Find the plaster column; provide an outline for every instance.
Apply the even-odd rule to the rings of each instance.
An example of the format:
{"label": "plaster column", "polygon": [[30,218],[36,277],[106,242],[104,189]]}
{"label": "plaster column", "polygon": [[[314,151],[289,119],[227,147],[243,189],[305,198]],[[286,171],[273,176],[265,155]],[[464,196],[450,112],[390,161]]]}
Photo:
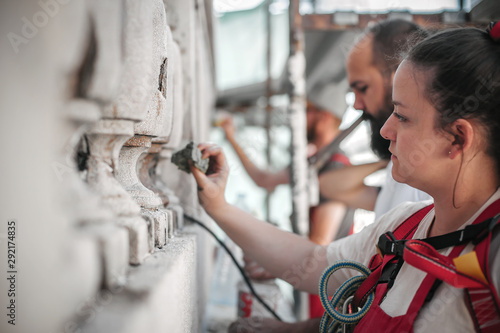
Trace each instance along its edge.
{"label": "plaster column", "polygon": [[[134,123],[145,119],[145,109],[149,102],[147,92],[152,84],[144,78],[150,76],[152,57],[152,7],[150,1],[135,1],[129,0],[109,2],[101,2],[93,0],[93,6],[101,6],[94,18],[96,27],[95,54],[91,54],[88,58],[97,57],[93,69],[99,69],[89,82],[88,95],[101,102],[104,118],[91,128],[87,135],[89,151],[87,182],[101,196],[101,200],[116,216],[115,223],[127,229],[129,237],[129,263],[140,264],[148,253],[148,222],[141,217],[139,206],[117,180],[115,176],[119,167],[119,154],[124,143],[134,135]],[[113,97],[110,102],[102,101],[102,95],[106,88]],[[121,66],[116,82],[110,76],[116,66]],[[115,83],[114,89],[109,89],[110,81]]]}
{"label": "plaster column", "polygon": [[129,246],[129,260],[131,264],[137,264],[141,263],[147,252],[147,223],[140,217],[140,208],[116,179],[114,175],[114,169],[118,163],[118,158],[120,150],[123,145],[133,134],[133,122],[125,120],[101,120],[90,129],[87,135],[90,155],[87,164],[88,168],[87,181],[92,188],[100,195],[101,201],[107,208],[114,213],[116,225],[124,227],[128,230]]}
{"label": "plaster column", "polygon": [[81,228],[81,232],[90,236],[98,242],[101,265],[103,272],[103,285],[109,288],[119,287],[124,284],[129,261],[128,232],[123,228],[116,225],[115,220],[116,215],[106,207],[98,194],[91,190],[88,184],[83,182],[82,177],[77,174],[78,167],[75,161],[78,151],[78,139],[82,139],[85,132],[91,124],[96,122],[100,116],[100,111],[98,105],[91,101],[80,99],[71,99],[64,109],[69,114],[67,127],[69,131],[67,147],[67,165],[72,167],[65,178],[64,183],[67,188],[65,194],[61,196],[64,207],[74,215],[76,226]]}
{"label": "plaster column", "polygon": [[150,147],[154,137],[169,137],[172,115],[168,107],[168,102],[166,98],[168,87],[167,73],[168,69],[168,40],[167,36],[168,30],[163,2],[159,0],[152,0],[153,11],[152,24],[154,39],[152,53],[152,73],[148,78],[150,85],[147,93],[149,101],[146,111],[146,116],[144,120],[134,125],[135,136],[126,142],[120,154],[120,161],[121,165],[116,174],[122,184],[141,207],[141,213],[143,217],[150,219],[152,223],[149,228],[149,251],[153,252],[155,245],[160,248],[165,245],[167,236],[167,226],[172,224],[171,215],[161,209],[163,207],[161,198],[153,191],[145,186],[138,177],[137,170],[142,170],[143,176],[147,183],[148,163],[142,160]]}
{"label": "plaster column", "polygon": [[172,108],[173,117],[171,134],[167,143],[163,144],[162,149],[158,156],[158,165],[156,169],[154,181],[156,186],[168,199],[163,202],[164,206],[169,208],[173,214],[173,222],[174,234],[183,227],[184,221],[183,217],[184,211],[180,200],[172,189],[171,185],[175,185],[181,174],[171,162],[171,157],[174,151],[179,149],[182,140],[184,116],[184,108],[183,87],[184,83],[183,76],[183,67],[180,50],[177,43],[173,40],[171,49],[172,53],[170,57],[170,67],[172,70],[172,88],[171,90],[173,103]]}
{"label": "plaster column", "polygon": [[[159,136],[153,139],[151,147],[145,155],[143,155],[139,162],[139,176],[144,185],[158,195],[161,200],[161,204],[157,208],[166,214],[166,238],[173,238],[176,229],[174,225],[175,213],[170,209],[166,208],[168,204],[169,200],[165,185],[158,176],[157,168],[163,145],[168,143],[171,135],[173,126],[174,100],[174,89],[175,91],[174,78],[176,65],[180,60],[176,55],[174,51],[175,44],[169,27],[167,24],[165,16],[160,15],[158,22],[165,34],[163,37],[166,42],[167,57],[163,63],[160,73],[159,82],[160,82],[158,99],[160,102],[161,110],[166,116],[161,128],[159,128]],[[165,9],[161,1],[157,1],[157,8],[160,13],[164,13]],[[159,246],[164,240],[157,236],[157,245]],[[163,230],[161,225],[159,230]],[[164,233],[160,234],[163,238]]]}
{"label": "plaster column", "polygon": [[162,149],[162,142],[165,138],[155,138],[151,144],[151,146],[139,161],[138,170],[139,177],[142,183],[149,189],[155,193],[160,200],[157,207],[159,216],[159,219],[155,225],[155,243],[157,247],[162,248],[168,238],[172,238],[174,234],[174,213],[169,209],[165,208],[169,200],[167,193],[163,191],[162,183],[158,188],[156,181],[157,179],[157,170],[159,155]]}
{"label": "plaster column", "polygon": [[[51,163],[61,186],[60,201],[68,219],[72,225],[71,236],[67,238],[67,253],[73,252],[72,258],[80,260],[72,260],[65,270],[66,280],[79,290],[87,290],[94,293],[102,286],[115,287],[123,285],[128,265],[128,235],[125,229],[114,224],[114,214],[103,205],[98,194],[92,191],[78,170],[77,160],[79,144],[86,131],[102,117],[101,102],[112,100],[117,88],[121,67],[120,62],[106,65],[106,61],[115,60],[118,53],[111,49],[116,44],[105,42],[121,35],[121,8],[119,4],[104,6],[97,2],[76,1],[72,6],[58,8],[60,15],[55,16],[52,23],[51,41],[57,40],[59,45],[64,45],[67,52],[61,52],[60,48],[48,46],[52,51],[51,61],[57,64],[58,86],[60,109],[58,140],[61,144],[61,160]],[[77,298],[81,301],[90,295],[83,292],[68,294],[68,298]],[[102,56],[96,56],[95,51],[98,46],[102,49]],[[96,72],[105,68],[105,73],[99,76]],[[103,12],[109,16],[107,20],[103,20]]]}
{"label": "plaster column", "polygon": [[[198,142],[207,139],[201,136],[202,132],[200,123],[199,111],[197,108],[199,97],[197,79],[197,58],[202,57],[198,52],[197,43],[197,11],[201,8],[196,0],[163,0],[167,9],[167,16],[173,35],[173,39],[178,45],[181,56],[183,76],[183,94],[184,112],[182,124],[182,141],[173,150],[185,145],[190,141]],[[196,183],[192,175],[177,171],[177,168],[171,167],[166,167],[165,172],[169,173],[169,179],[163,178],[169,187],[174,190],[182,205],[183,209],[188,215],[200,217],[203,213],[198,201]]]}

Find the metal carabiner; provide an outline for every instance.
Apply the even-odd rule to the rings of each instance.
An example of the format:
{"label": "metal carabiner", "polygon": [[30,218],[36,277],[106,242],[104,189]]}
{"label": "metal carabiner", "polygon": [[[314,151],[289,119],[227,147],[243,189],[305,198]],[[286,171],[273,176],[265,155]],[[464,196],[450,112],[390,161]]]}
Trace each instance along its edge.
{"label": "metal carabiner", "polygon": [[[349,314],[349,307],[351,304],[354,297],[354,294],[346,299],[343,305],[342,313],[345,314]],[[343,325],[342,323],[342,333],[348,333],[350,332],[346,330],[348,329],[348,324],[344,323]]]}

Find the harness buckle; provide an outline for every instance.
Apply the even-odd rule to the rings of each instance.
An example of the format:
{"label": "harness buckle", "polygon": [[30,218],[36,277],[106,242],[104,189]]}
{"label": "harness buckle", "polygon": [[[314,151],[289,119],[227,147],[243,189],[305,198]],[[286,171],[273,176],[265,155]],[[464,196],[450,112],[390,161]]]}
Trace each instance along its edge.
{"label": "harness buckle", "polygon": [[379,241],[378,242],[377,247],[382,255],[383,257],[387,254],[395,255],[397,257],[403,257],[404,247],[407,240],[397,240],[392,232],[387,232],[379,237]]}

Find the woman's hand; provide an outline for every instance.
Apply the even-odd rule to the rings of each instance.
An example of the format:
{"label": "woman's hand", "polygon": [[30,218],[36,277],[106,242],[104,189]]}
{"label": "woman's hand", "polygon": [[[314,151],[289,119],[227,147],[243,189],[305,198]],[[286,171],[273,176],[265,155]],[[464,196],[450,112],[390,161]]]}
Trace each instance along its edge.
{"label": "woman's hand", "polygon": [[191,166],[191,171],[193,174],[198,185],[198,196],[201,204],[210,215],[210,211],[215,211],[225,205],[226,203],[224,195],[229,169],[227,162],[220,146],[209,143],[200,143],[198,146],[202,154],[202,158],[209,158],[209,166],[206,174],[201,171],[192,165]]}

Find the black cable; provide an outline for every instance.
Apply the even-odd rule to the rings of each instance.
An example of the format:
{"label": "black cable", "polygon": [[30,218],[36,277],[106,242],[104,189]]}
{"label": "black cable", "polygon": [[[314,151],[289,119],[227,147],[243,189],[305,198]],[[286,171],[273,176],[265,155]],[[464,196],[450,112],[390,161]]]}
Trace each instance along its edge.
{"label": "black cable", "polygon": [[241,267],[231,251],[224,243],[224,242],[217,237],[213,231],[208,228],[205,224],[190,216],[184,214],[185,218],[199,225],[211,234],[216,240],[225,250],[229,255],[241,274],[245,282],[249,288],[254,297],[274,316],[277,320],[282,321],[282,320],[256,292],[250,280],[242,267]]}

